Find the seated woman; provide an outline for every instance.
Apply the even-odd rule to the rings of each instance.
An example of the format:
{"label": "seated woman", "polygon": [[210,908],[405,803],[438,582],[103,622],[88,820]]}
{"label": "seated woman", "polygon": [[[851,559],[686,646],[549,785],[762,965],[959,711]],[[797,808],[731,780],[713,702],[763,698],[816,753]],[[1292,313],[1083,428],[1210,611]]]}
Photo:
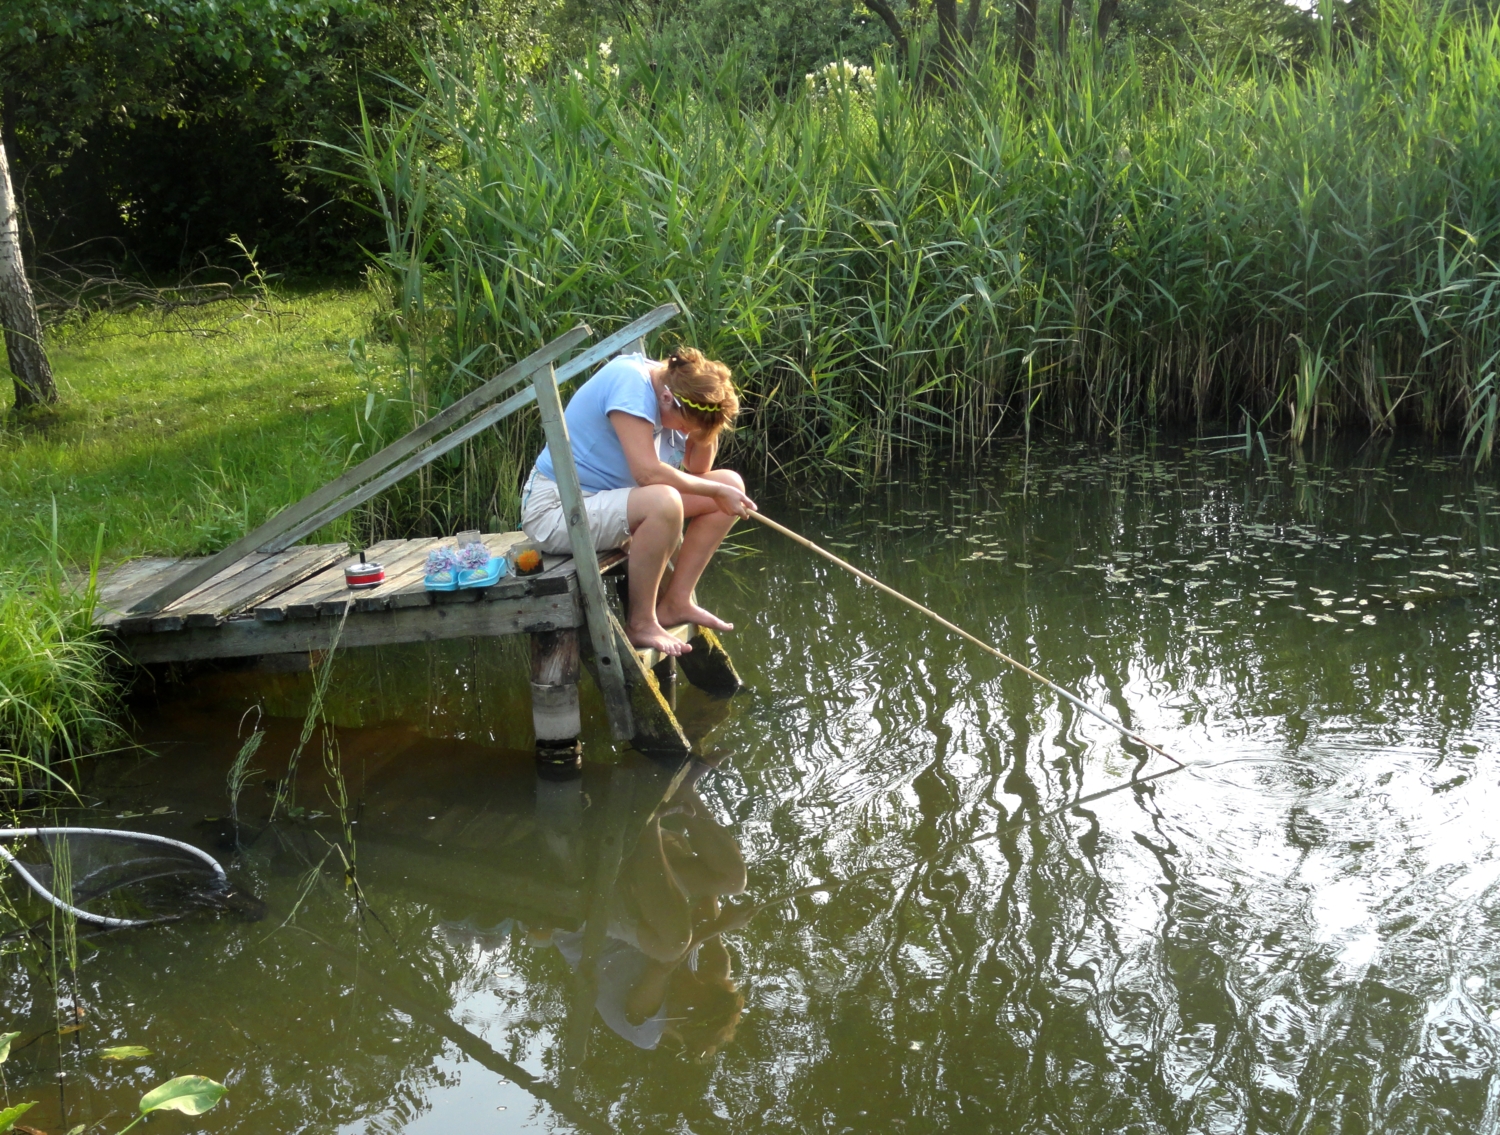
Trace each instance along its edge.
{"label": "seated woman", "polygon": [[[664,628],[686,622],[724,632],[733,626],[692,602],[693,588],[735,519],[756,508],[737,473],[713,467],[720,433],[737,415],[738,403],[727,367],[690,348],[681,348],[663,363],[635,354],[616,357],[587,380],[569,400],[565,415],[593,542],[598,551],[620,547],[629,536],[629,639],[634,645],[670,655],[686,654],[690,647],[667,634]],[[551,454],[544,448],[522,491],[522,529],[548,554],[568,553],[570,545]],[[677,553],[673,576],[664,592],[660,584],[672,553]]]}

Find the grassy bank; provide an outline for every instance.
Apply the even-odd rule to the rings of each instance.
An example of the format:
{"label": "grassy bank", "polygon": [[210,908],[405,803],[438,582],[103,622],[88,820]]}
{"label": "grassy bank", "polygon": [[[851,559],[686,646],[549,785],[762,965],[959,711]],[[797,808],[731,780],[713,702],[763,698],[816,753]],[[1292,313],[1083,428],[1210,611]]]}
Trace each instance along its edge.
{"label": "grassy bank", "polygon": [[[751,412],[738,443],[780,461],[808,456],[857,467],[879,461],[902,443],[973,442],[1038,421],[1094,433],[1145,420],[1242,428],[1245,414],[1266,433],[1330,427],[1474,430],[1477,444],[1494,425],[1500,235],[1500,44],[1494,27],[1387,5],[1371,42],[1330,44],[1302,69],[1253,70],[1230,61],[1095,59],[1084,45],[1028,99],[1006,57],[983,59],[953,93],[920,92],[889,66],[839,82],[819,76],[787,100],[744,89],[734,73],[630,51],[533,84],[510,77],[497,54],[475,49],[457,68],[431,71],[427,101],[367,136],[365,166],[388,217],[388,268],[426,399],[438,402],[471,385],[490,361],[488,344],[512,358],[585,317],[599,327],[673,298],[688,311],[681,333],[735,366]],[[497,472],[529,447],[499,438],[488,454]]]}
{"label": "grassy bank", "polygon": [[[326,289],[217,304],[204,309],[171,312],[159,308],[100,314],[52,330],[48,344],[63,401],[56,416],[28,423],[9,418],[0,423],[0,501],[9,515],[0,526],[0,562],[29,566],[42,560],[46,543],[42,524],[56,500],[60,555],[75,567],[87,562],[102,524],[105,563],[141,554],[199,554],[215,550],[338,473],[359,439],[368,394],[381,386],[380,349],[366,343],[375,300],[360,287]],[[317,535],[334,539],[348,533],[344,526]]]}
{"label": "grassy bank", "polygon": [[[119,709],[111,651],[91,631],[92,597],[82,583],[91,564],[143,554],[195,554],[216,550],[339,472],[368,427],[363,411],[390,380],[381,368],[382,350],[365,343],[375,302],[363,288],[331,288],[277,296],[268,292],[198,309],[149,308],[93,315],[52,329],[48,344],[63,401],[55,415],[38,419],[0,418],[0,701],[0,800],[19,779],[38,786],[49,779],[35,767],[16,769],[17,756],[67,774],[64,763],[113,741]],[[352,517],[316,536],[342,539],[366,517]]]}

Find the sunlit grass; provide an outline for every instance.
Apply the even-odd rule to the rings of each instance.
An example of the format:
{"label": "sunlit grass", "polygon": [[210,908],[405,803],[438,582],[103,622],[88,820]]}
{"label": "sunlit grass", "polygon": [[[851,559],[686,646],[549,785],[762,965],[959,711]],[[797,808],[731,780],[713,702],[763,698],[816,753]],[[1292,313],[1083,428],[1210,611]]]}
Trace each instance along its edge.
{"label": "sunlit grass", "polygon": [[88,559],[101,523],[105,563],[141,554],[200,554],[217,549],[340,472],[360,435],[357,420],[376,375],[350,361],[350,347],[370,355],[365,339],[375,301],[362,288],[328,288],[285,295],[271,304],[230,303],[187,314],[145,309],[97,316],[53,332],[48,344],[62,399],[55,417],[34,422],[6,420],[0,426],[0,519],[0,562],[28,565],[42,556],[32,519],[47,516],[56,500],[60,552],[76,567]]}

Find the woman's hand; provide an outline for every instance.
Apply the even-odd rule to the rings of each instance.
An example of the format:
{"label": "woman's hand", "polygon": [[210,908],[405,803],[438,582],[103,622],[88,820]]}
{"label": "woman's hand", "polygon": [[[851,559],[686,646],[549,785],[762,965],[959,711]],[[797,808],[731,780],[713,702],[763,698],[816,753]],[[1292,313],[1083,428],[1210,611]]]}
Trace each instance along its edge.
{"label": "woman's hand", "polygon": [[727,514],[743,518],[748,516],[751,511],[758,511],[755,502],[739,489],[731,485],[716,481],[717,489],[714,495],[719,510]]}

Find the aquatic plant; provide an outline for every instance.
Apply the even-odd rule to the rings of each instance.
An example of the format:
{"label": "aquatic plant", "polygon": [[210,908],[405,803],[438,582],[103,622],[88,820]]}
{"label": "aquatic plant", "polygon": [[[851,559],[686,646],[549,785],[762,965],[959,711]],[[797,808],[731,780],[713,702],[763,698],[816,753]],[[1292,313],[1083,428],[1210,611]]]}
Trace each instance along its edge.
{"label": "aquatic plant", "polygon": [[116,1135],[123,1135],[153,1113],[171,1110],[190,1116],[196,1116],[213,1109],[228,1091],[222,1084],[200,1075],[187,1075],[174,1078],[143,1095],[139,1104],[139,1115]]}
{"label": "aquatic plant", "polygon": [[0,573],[0,766],[1,786],[20,791],[27,786],[68,787],[59,770],[116,734],[117,690],[107,671],[115,654],[93,629],[99,541],[87,577],[70,579],[65,573],[57,539],[57,513],[54,501],[50,527],[41,530],[42,566],[28,573]]}
{"label": "aquatic plant", "polygon": [[[1390,3],[1365,41],[1329,42],[1301,67],[1121,51],[1106,63],[1083,42],[1027,95],[1004,52],[983,52],[948,92],[918,90],[896,66],[877,64],[869,97],[772,96],[740,87],[732,63],[649,58],[628,44],[616,44],[617,77],[585,61],[577,74],[525,81],[508,71],[500,53],[473,45],[429,66],[424,97],[386,122],[365,121],[357,155],[386,229],[391,335],[404,352],[414,419],[446,403],[512,359],[585,318],[602,333],[657,302],[675,300],[685,312],[671,332],[732,363],[749,410],[733,444],[768,465],[807,458],[852,468],[880,467],[899,446],[980,446],[998,431],[1037,423],[1098,436],[1141,422],[1237,425],[1245,411],[1277,433],[1293,429],[1303,344],[1318,344],[1317,403],[1347,426],[1472,430],[1488,411],[1481,381],[1500,344],[1500,218],[1491,189],[1500,172],[1500,30],[1485,18]],[[392,499],[395,512],[481,522],[500,512],[514,519],[514,486],[539,441],[510,421]]]}
{"label": "aquatic plant", "polygon": [[[250,768],[250,764],[265,738],[265,731],[260,728],[260,711],[258,706],[253,708],[256,715],[256,722],[240,748],[226,776],[226,788],[230,803],[230,818],[237,843],[239,835],[239,799],[244,789],[254,777],[261,774],[262,770]],[[241,726],[251,711],[247,710],[241,719]]]}

